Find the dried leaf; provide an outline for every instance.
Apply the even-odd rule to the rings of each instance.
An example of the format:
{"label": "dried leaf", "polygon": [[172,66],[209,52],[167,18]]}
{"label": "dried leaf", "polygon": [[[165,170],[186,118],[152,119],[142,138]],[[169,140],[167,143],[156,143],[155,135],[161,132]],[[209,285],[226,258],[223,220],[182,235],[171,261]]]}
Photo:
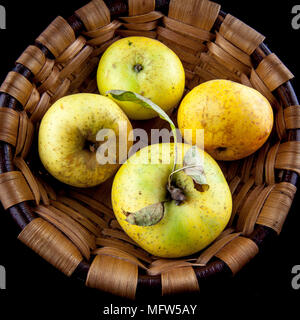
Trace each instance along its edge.
{"label": "dried leaf", "polygon": [[209,188],[203,166],[203,161],[197,147],[196,146],[192,146],[185,154],[183,161],[184,172],[193,179],[194,183],[197,184],[195,188],[200,191],[207,191]]}
{"label": "dried leaf", "polygon": [[124,213],[127,217],[126,221],[130,223],[131,224],[141,226],[151,226],[157,224],[163,218],[164,214],[164,205],[162,202],[154,204],[145,207],[136,212],[132,213],[128,212],[124,212]]}

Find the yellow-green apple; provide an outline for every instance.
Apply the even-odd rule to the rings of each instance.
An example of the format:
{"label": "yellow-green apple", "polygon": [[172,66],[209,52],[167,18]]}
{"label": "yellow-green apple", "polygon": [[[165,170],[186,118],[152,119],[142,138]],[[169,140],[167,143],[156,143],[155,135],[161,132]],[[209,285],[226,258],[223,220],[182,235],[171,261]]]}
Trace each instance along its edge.
{"label": "yellow-green apple", "polygon": [[[237,160],[248,156],[256,151],[263,145],[270,135],[273,125],[273,111],[269,102],[261,93],[254,89],[238,83],[227,80],[213,80],[201,84],[188,93],[182,101],[178,111],[178,126],[186,142],[192,144],[196,144],[196,130],[204,129],[204,145],[207,152],[217,160]],[[187,135],[183,132],[189,128],[193,134]]]}
{"label": "yellow-green apple", "polygon": [[[122,159],[119,159],[119,146],[120,140],[124,149],[126,154],[133,143],[129,137],[132,131],[132,127],[126,115],[115,102],[108,98],[97,94],[80,93],[63,97],[54,103],[48,110],[43,118],[39,129],[38,148],[41,161],[50,174],[62,182],[77,187],[90,187],[100,184],[113,175],[118,168]],[[116,148],[116,160],[101,164],[97,152],[107,139],[108,135],[115,136]],[[100,130],[107,130],[107,137],[99,137]]]}
{"label": "yellow-green apple", "polygon": [[[223,231],[229,220],[232,208],[232,200],[229,188],[220,168],[213,158],[204,151],[187,144],[177,143],[177,161],[176,170],[172,176],[172,187],[168,188],[168,185],[174,162],[174,143],[162,143],[148,146],[140,150],[128,159],[119,170],[114,178],[112,190],[112,205],[117,220],[128,235],[143,248],[154,255],[169,258],[180,257],[192,254],[202,249],[212,242]],[[198,159],[202,159],[201,170],[192,173],[193,165],[187,170],[187,156],[191,154],[191,148],[198,153]],[[193,174],[197,174],[201,175],[206,187],[201,188],[194,180]]]}
{"label": "yellow-green apple", "polygon": [[[162,108],[163,110],[168,111],[177,105],[182,97],[185,85],[185,73],[181,61],[174,52],[162,43],[157,40],[144,37],[127,37],[114,42],[105,52],[101,58],[97,73],[97,79],[99,91],[104,96],[108,90],[122,90],[135,92],[151,100]],[[130,119],[141,120],[148,119],[158,116],[155,112],[140,105],[134,102],[124,102],[116,101],[125,112]]]}

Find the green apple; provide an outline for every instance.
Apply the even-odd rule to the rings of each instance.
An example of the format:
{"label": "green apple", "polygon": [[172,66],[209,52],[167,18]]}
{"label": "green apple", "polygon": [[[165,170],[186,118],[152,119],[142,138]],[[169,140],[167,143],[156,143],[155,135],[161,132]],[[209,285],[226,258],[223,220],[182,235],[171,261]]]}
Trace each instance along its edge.
{"label": "green apple", "polygon": [[[201,171],[205,178],[207,188],[202,189],[197,186],[190,175],[184,170],[178,171],[173,174],[173,184],[181,195],[181,199],[176,195],[170,193],[167,187],[170,173],[172,169],[174,160],[174,144],[168,143],[149,145],[137,152],[124,163],[115,176],[112,189],[112,203],[114,212],[118,221],[127,234],[144,249],[156,256],[170,258],[186,256],[199,251],[215,240],[228,223],[232,208],[232,200],[230,190],[221,170],[212,157],[202,150],[197,149],[203,162]],[[185,157],[191,147],[190,145],[178,143],[177,168],[183,167]],[[132,223],[132,213],[136,213],[133,220],[137,221],[142,216],[144,224]],[[160,220],[157,220],[155,214],[163,207],[163,215]],[[154,224],[148,223],[148,218],[156,220]],[[147,219],[145,219],[145,207],[147,210]],[[148,160],[151,154],[151,162]]]}
{"label": "green apple", "polygon": [[[114,42],[105,52],[101,58],[97,73],[97,79],[99,91],[104,96],[108,90],[122,90],[135,92],[151,100],[158,105],[166,112],[171,109],[179,103],[184,91],[185,83],[185,73],[181,61],[173,51],[157,40],[144,37],[127,37]],[[124,102],[116,101],[125,112],[130,119],[141,120],[148,119],[158,116],[155,112],[146,108],[135,102]]]}
{"label": "green apple", "polygon": [[[98,162],[97,151],[101,144],[97,135],[101,129],[109,129],[115,134],[116,140],[116,150],[119,151],[119,136],[123,136],[121,140],[127,142],[127,152],[133,143],[128,138],[131,131],[132,127],[126,115],[115,102],[108,98],[97,94],[80,93],[63,97],[54,103],[46,113],[41,122],[39,130],[38,144],[39,156],[44,166],[50,174],[62,182],[77,187],[90,187],[100,184],[113,175],[118,168],[120,162],[116,159],[115,163],[110,163],[102,164]],[[122,127],[119,123],[123,123]]]}

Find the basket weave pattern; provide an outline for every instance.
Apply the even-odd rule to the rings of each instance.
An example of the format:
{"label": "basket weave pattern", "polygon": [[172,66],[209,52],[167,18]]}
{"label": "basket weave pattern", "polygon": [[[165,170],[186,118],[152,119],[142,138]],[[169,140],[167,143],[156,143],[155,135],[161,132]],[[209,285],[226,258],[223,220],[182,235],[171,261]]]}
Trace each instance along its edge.
{"label": "basket weave pattern", "polygon": [[[270,52],[264,43],[264,36],[231,15],[223,12],[218,4],[205,0],[179,0],[163,1],[145,0],[111,1],[93,0],[68,19],[57,17],[23,53],[17,60],[14,70],[9,72],[0,89],[0,199],[3,206],[12,216],[21,230],[19,239],[66,275],[84,279],[87,286],[133,299],[137,293],[148,289],[164,295],[183,292],[198,291],[202,280],[219,273],[235,274],[257,254],[265,238],[280,232],[296,192],[296,185],[300,169],[300,143],[299,139],[300,117],[299,104],[289,80],[294,77],[275,54]],[[95,72],[101,55],[109,45],[120,38],[134,35],[155,38],[166,44],[178,55],[184,66],[186,74],[186,93],[202,82],[213,79],[229,79],[257,89],[271,102],[275,116],[274,129],[267,143],[253,155],[240,161],[219,163],[229,184],[233,197],[233,212],[228,227],[213,244],[203,251],[187,259],[171,260],[154,258],[136,245],[122,230],[114,217],[110,201],[110,189],[112,180],[88,191],[56,185],[40,166],[36,149],[36,137],[40,120],[53,102],[68,94],[80,92],[98,93]],[[166,127],[163,121],[156,119],[143,122],[142,126],[146,129]],[[172,116],[177,117],[174,109]]]}

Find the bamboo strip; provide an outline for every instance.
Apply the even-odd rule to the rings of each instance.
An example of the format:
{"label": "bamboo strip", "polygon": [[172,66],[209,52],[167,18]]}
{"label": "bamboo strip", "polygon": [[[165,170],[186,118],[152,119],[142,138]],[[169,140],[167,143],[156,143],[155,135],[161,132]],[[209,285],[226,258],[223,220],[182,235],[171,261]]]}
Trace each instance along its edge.
{"label": "bamboo strip", "polygon": [[216,34],[216,38],[215,43],[236,59],[241,62],[245,65],[251,68],[252,66],[252,64],[250,56],[237,47],[227,40],[218,32]]}
{"label": "bamboo strip", "polygon": [[156,31],[150,31],[132,30],[119,29],[115,31],[116,35],[118,35],[124,37],[137,36],[141,36],[155,39],[157,34]]}
{"label": "bamboo strip", "polygon": [[172,270],[162,273],[161,277],[162,285],[162,296],[182,293],[197,292],[200,290],[198,281],[195,273],[193,267],[183,267],[185,268],[180,268]]}
{"label": "bamboo strip", "polygon": [[58,67],[56,66],[55,65],[50,74],[42,83],[38,88],[39,93],[41,94],[47,91],[53,94],[57,89],[61,83],[61,81],[59,77],[60,75],[60,71]]}
{"label": "bamboo strip", "polygon": [[285,121],[286,129],[296,129],[300,128],[300,106],[290,106],[284,109],[284,117]]}
{"label": "bamboo strip", "polygon": [[126,17],[119,17],[119,19],[123,20],[128,23],[144,23],[160,19],[161,18],[164,16],[161,12],[155,11],[153,11],[145,14],[132,16]]}
{"label": "bamboo strip", "polygon": [[[60,196],[59,198],[58,196],[58,200],[61,204],[59,205],[65,209],[63,210],[68,210],[68,212],[74,211],[78,213],[91,221],[99,227],[102,228],[106,228],[107,224],[104,219],[94,212],[86,207],[82,205],[77,201],[73,199],[66,197]],[[100,234],[100,230],[96,229],[96,234]],[[66,208],[69,207],[71,210],[69,210]]]}
{"label": "bamboo strip", "polygon": [[263,184],[264,180],[264,171],[266,159],[266,157],[268,153],[270,147],[270,143],[268,142],[267,141],[259,151],[255,167],[255,175],[254,173],[255,179],[255,184],[258,185]]}
{"label": "bamboo strip", "polygon": [[35,201],[37,205],[39,205],[41,197],[39,186],[35,178],[27,164],[22,157],[15,157],[14,159],[14,163],[17,168],[21,171],[25,178],[34,196]]}
{"label": "bamboo strip", "polygon": [[94,48],[94,50],[91,55],[91,57],[97,57],[101,55],[111,44],[120,39],[122,38],[119,36],[115,36],[114,38],[106,42],[99,47]]}
{"label": "bamboo strip", "polygon": [[60,54],[61,55],[56,58],[56,63],[67,63],[68,61],[72,59],[82,50],[86,43],[86,39],[82,36],[79,36],[75,41]]}
{"label": "bamboo strip", "polygon": [[277,232],[277,234],[281,234],[280,233],[290,208],[295,194],[297,190],[295,186],[291,184],[286,182],[281,182],[283,183],[276,184],[274,188],[271,192],[263,207],[259,216],[256,223],[262,225],[266,226],[271,228]]}
{"label": "bamboo strip", "polygon": [[300,176],[300,141],[289,141],[284,143],[280,144],[277,155],[275,163],[275,167],[276,169],[280,169],[291,170],[298,173]]}
{"label": "bamboo strip", "polygon": [[135,297],[136,290],[138,278],[138,266],[123,260],[114,258],[114,257],[103,255],[97,255],[93,261],[90,268],[87,276],[86,285],[89,287],[100,289],[100,290],[124,297],[134,299]]}
{"label": "bamboo strip", "polygon": [[22,75],[14,71],[10,71],[12,72],[9,72],[5,79],[0,88],[0,92],[3,92],[8,94],[15,98],[24,107],[29,99],[33,89],[33,86],[28,79],[27,79]]}
{"label": "bamboo strip", "polygon": [[196,51],[202,51],[206,48],[205,47],[201,42],[190,39],[185,36],[171,30],[159,26],[157,29],[157,33],[158,35],[170,40],[182,46],[190,48]]}
{"label": "bamboo strip", "polygon": [[109,238],[97,237],[96,240],[96,245],[106,247],[113,247],[119,249],[128,253],[136,257],[145,262],[150,263],[152,262],[152,260],[147,252],[139,248],[136,248],[132,245],[121,240]]}
{"label": "bamboo strip", "polygon": [[50,205],[50,201],[48,195],[48,194],[43,184],[43,183],[42,179],[38,176],[36,178],[36,182],[37,182],[41,198],[42,202],[45,206],[49,206]]}
{"label": "bamboo strip", "polygon": [[38,74],[44,65],[46,61],[45,55],[43,53],[37,46],[31,45],[30,44],[16,61],[16,63],[19,63],[23,65],[31,71],[34,75]]}
{"label": "bamboo strip", "polygon": [[243,235],[248,236],[250,236],[254,230],[255,225],[260,212],[262,209],[265,202],[269,195],[272,191],[274,189],[275,185],[270,185],[265,188],[262,191],[252,203],[250,208],[249,209],[249,213],[246,217],[244,221],[242,231]]}
{"label": "bamboo strip", "polygon": [[249,193],[243,204],[242,204],[240,212],[238,218],[236,228],[237,231],[242,232],[245,224],[246,219],[247,221],[248,216],[252,214],[251,210],[252,210],[253,203],[257,204],[259,195],[263,192],[264,188],[264,185],[258,185],[253,188]]}
{"label": "bamboo strip", "polygon": [[81,8],[76,11],[75,10],[76,15],[80,18],[84,25],[87,31],[89,31],[97,29],[106,25],[110,23],[110,12],[105,3],[103,0],[93,0]]}
{"label": "bamboo strip", "polygon": [[156,28],[158,24],[158,20],[156,20],[152,21],[143,23],[125,23],[121,24],[127,29],[134,30],[139,30],[150,31],[156,29]]}
{"label": "bamboo strip", "polygon": [[107,41],[111,40],[114,37],[115,31],[116,30],[112,30],[99,36],[91,39],[87,41],[87,44],[94,47],[97,46],[98,46],[106,42]]}
{"label": "bamboo strip", "polygon": [[249,191],[252,187],[254,184],[254,179],[253,177],[249,177],[251,178],[242,186],[240,190],[233,199],[233,207],[231,216],[228,226],[231,226],[237,213],[239,210],[243,202]]}
{"label": "bamboo strip", "polygon": [[224,20],[221,25],[219,33],[227,40],[246,53],[246,54],[251,55],[265,39],[265,37],[252,28],[233,16],[229,14],[227,14]]}
{"label": "bamboo strip", "polygon": [[282,105],[279,105],[279,109],[278,109],[276,114],[275,121],[276,132],[279,139],[279,140],[283,140],[285,139],[287,135],[285,122],[284,115],[284,111]]}
{"label": "bamboo strip", "polygon": [[89,38],[96,38],[103,35],[107,33],[115,30],[119,28],[122,24],[121,22],[117,20],[113,20],[112,22],[100,28],[93,30],[85,32],[83,32],[83,35]]}
{"label": "bamboo strip", "polygon": [[67,77],[84,63],[89,57],[93,51],[93,49],[92,47],[87,45],[70,61],[68,63],[64,68],[60,71],[59,76],[60,79],[63,79]]}
{"label": "bamboo strip", "polygon": [[257,254],[259,250],[257,246],[251,239],[240,236],[236,238],[230,242],[219,251],[216,256],[227,264],[231,270],[234,275],[246,264]]}
{"label": "bamboo strip", "polygon": [[68,276],[71,276],[74,271],[82,260],[82,257],[78,249],[53,226],[41,218],[37,218],[30,222],[22,231],[18,237],[18,239],[37,253],[47,261]]}
{"label": "bamboo strip", "polygon": [[35,75],[35,81],[39,83],[41,83],[45,81],[49,76],[51,73],[53,69],[55,64],[55,60],[47,59],[44,65],[40,71]]}
{"label": "bamboo strip", "polygon": [[129,16],[132,16],[145,14],[151,12],[155,10],[155,0],[128,0]]}
{"label": "bamboo strip", "polygon": [[181,21],[185,23],[199,28],[205,30],[211,30],[219,14],[221,6],[217,3],[205,0],[185,0],[184,3],[180,0],[171,0],[169,6],[169,11],[168,16],[173,19]]}
{"label": "bamboo strip", "polygon": [[275,163],[279,147],[280,145],[280,141],[273,146],[271,148],[268,152],[265,164],[265,180],[267,184],[271,184],[271,185],[275,183]]}
{"label": "bamboo strip", "polygon": [[208,262],[224,247],[230,242],[236,238],[240,236],[241,233],[239,232],[237,233],[233,233],[229,234],[218,240],[217,240],[205,250],[204,250],[198,258],[196,262],[200,264],[207,265]]}
{"label": "bamboo strip", "polygon": [[73,230],[74,226],[72,223],[70,224],[63,219],[56,215],[54,211],[49,208],[38,206],[34,211],[42,218],[53,225],[54,226],[59,230],[76,246],[83,256],[84,257],[88,260],[90,259],[90,251],[88,242],[78,233],[75,225],[75,230],[74,228]]}
{"label": "bamboo strip", "polygon": [[278,102],[274,96],[265,84],[260,78],[254,69],[252,69],[251,72],[250,81],[254,88],[260,92],[260,93],[266,97],[271,104],[274,109],[275,107],[276,111],[279,107],[279,106]]}
{"label": "bamboo strip", "polygon": [[110,247],[101,247],[103,248],[99,248],[93,251],[94,254],[101,255],[106,255],[119,259],[124,260],[135,265],[136,265],[145,270],[147,270],[146,266],[142,263],[135,257],[131,255],[126,252],[116,248]]}
{"label": "bamboo strip", "polygon": [[103,236],[107,236],[118,239],[122,240],[139,247],[139,245],[128,236],[124,231],[116,230],[109,228],[104,228],[101,233],[102,233]]}
{"label": "bamboo strip", "polygon": [[212,41],[215,39],[215,35],[206,30],[200,29],[184,23],[180,21],[172,19],[172,18],[164,16],[163,19],[163,23],[165,27],[175,32],[177,32],[194,40],[207,41]]}
{"label": "bamboo strip", "polygon": [[35,85],[33,85],[33,89],[31,94],[25,106],[24,105],[24,110],[30,114],[31,114],[36,107],[39,102],[40,98],[40,95]]}
{"label": "bamboo strip", "polygon": [[35,40],[42,44],[57,58],[69,45],[75,41],[75,35],[73,30],[66,20],[59,16],[42,32],[42,34]]}
{"label": "bamboo strip", "polygon": [[61,84],[51,98],[50,104],[52,105],[54,102],[66,95],[68,91],[71,84],[71,81],[67,78],[65,78]]}
{"label": "bamboo strip", "polygon": [[19,123],[19,113],[16,111],[12,109],[4,107],[0,107],[0,140],[8,143],[12,145],[12,146],[16,146],[17,140],[18,131]]}
{"label": "bamboo strip", "polygon": [[112,218],[114,218],[114,215],[113,210],[105,206],[101,203],[87,196],[76,191],[71,190],[68,192],[70,196],[86,204],[92,208],[97,210],[98,211],[103,213],[108,216]]}
{"label": "bamboo strip", "polygon": [[[101,221],[102,226],[101,225],[97,225],[97,226],[83,214],[80,214],[82,213],[76,211],[70,207],[65,205],[59,201],[57,201],[51,200],[51,205],[56,208],[63,212],[88,230],[88,231],[98,237],[101,233],[99,226],[101,226],[102,227],[106,226],[105,222],[100,218],[98,216],[96,220],[94,217],[94,220]],[[60,197],[58,197],[58,200],[60,200]],[[90,213],[91,217],[92,213]]]}
{"label": "bamboo strip", "polygon": [[37,105],[33,111],[30,117],[30,120],[34,123],[39,122],[50,107],[50,99],[51,99],[48,93],[46,92],[44,92],[41,96],[39,101]]}
{"label": "bamboo strip", "polygon": [[5,210],[19,203],[26,201],[34,200],[34,197],[23,175],[20,171],[10,171],[12,172],[7,172],[0,174],[0,200]]}
{"label": "bamboo strip", "polygon": [[256,69],[256,72],[271,92],[273,91],[281,85],[294,77],[293,75],[274,53],[272,53],[264,58],[260,63]]}
{"label": "bamboo strip", "polygon": [[197,262],[191,262],[187,260],[189,259],[178,259],[180,260],[172,259],[157,259],[152,262],[149,266],[147,272],[147,274],[154,276],[155,275],[163,274],[176,269],[197,266],[204,266],[204,264]]}

